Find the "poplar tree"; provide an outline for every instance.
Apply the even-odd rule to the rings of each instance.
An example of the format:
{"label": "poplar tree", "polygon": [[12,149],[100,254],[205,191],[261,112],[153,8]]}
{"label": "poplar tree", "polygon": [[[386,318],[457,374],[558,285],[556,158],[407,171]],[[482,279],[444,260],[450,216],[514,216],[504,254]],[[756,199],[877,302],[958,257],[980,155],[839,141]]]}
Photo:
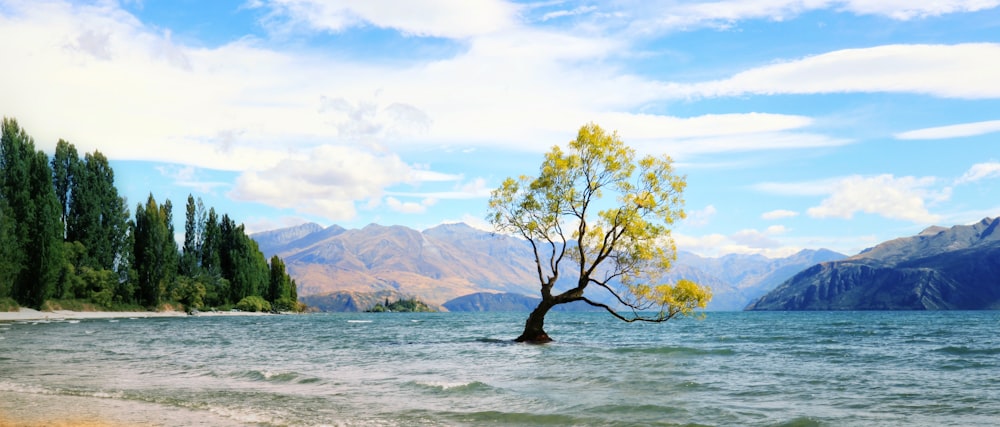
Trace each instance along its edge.
{"label": "poplar tree", "polygon": [[69,210],[67,221],[66,241],[79,241],[88,249],[83,264],[95,270],[105,270],[114,271],[121,258],[126,239],[128,214],[123,197],[119,196],[114,181],[114,173],[106,157],[96,149],[93,154],[87,153],[83,161],[77,163],[77,167],[72,169],[70,185]]}
{"label": "poplar tree", "polygon": [[3,222],[10,221],[0,227],[0,232],[11,232],[5,236],[9,258],[4,269],[11,279],[10,295],[20,303],[39,308],[55,288],[63,264],[62,251],[63,224],[60,219],[61,211],[52,183],[52,171],[44,152],[36,151],[33,139],[20,127],[15,119],[3,118],[0,141],[0,198],[3,202]]}
{"label": "poplar tree", "polygon": [[61,218],[64,224],[68,223],[68,219],[72,198],[72,189],[76,172],[79,166],[79,155],[74,145],[60,138],[57,143],[51,165],[53,172],[53,184],[61,209]]}
{"label": "poplar tree", "polygon": [[202,237],[198,232],[199,228],[197,214],[197,205],[193,196],[189,194],[188,197],[185,210],[185,233],[180,265],[180,274],[184,276],[193,277],[199,273],[199,267],[201,255],[200,250]]}
{"label": "poplar tree", "polygon": [[153,308],[160,304],[170,282],[176,274],[176,265],[175,261],[177,249],[173,237],[169,232],[167,210],[168,202],[159,206],[151,193],[145,205],[139,204],[136,209],[134,234],[134,249],[133,253],[139,299],[142,304]]}

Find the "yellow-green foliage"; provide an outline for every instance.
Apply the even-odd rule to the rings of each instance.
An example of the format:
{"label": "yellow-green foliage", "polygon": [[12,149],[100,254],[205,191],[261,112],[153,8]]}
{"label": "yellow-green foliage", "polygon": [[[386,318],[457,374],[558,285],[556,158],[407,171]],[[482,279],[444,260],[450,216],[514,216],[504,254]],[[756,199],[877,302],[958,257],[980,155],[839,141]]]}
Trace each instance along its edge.
{"label": "yellow-green foliage", "polygon": [[239,310],[250,312],[267,312],[271,311],[271,305],[269,302],[258,296],[248,296],[239,301],[236,306]]}
{"label": "yellow-green foliage", "polygon": [[[676,174],[670,156],[647,156],[637,159],[635,150],[627,146],[616,132],[608,133],[594,123],[581,127],[576,139],[570,142],[567,151],[555,145],[546,155],[537,177],[508,178],[491,195],[489,221],[500,231],[520,235],[531,242],[535,254],[543,298],[559,303],[585,298],[583,291],[589,286],[604,288],[633,313],[633,317],[626,317],[609,307],[588,299],[591,304],[603,306],[622,320],[661,321],[705,307],[711,296],[710,289],[686,280],[668,284],[663,280],[676,256],[676,248],[669,229],[678,220],[684,218],[682,193],[686,186],[685,177]],[[567,259],[573,263],[569,269],[580,277],[577,287],[557,296],[550,293],[560,272],[559,264]],[[641,313],[648,310],[658,312],[651,316]]]}

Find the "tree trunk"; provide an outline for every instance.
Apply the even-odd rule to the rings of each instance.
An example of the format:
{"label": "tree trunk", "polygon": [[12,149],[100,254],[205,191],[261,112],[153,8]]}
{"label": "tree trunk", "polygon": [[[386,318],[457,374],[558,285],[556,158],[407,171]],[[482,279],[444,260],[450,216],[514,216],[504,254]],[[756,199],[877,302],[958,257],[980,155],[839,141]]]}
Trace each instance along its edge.
{"label": "tree trunk", "polygon": [[531,313],[526,321],[524,331],[515,341],[533,344],[543,344],[553,341],[544,330],[544,319],[546,314],[555,304],[551,301],[543,299],[535,309]]}

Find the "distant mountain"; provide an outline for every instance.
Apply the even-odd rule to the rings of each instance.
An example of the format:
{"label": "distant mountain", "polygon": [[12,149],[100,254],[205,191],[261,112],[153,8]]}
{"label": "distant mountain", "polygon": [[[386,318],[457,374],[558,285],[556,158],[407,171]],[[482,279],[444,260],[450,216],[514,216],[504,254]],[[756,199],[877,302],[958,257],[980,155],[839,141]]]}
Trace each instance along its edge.
{"label": "distant mountain", "polygon": [[[444,303],[444,307],[453,312],[530,312],[537,306],[541,298],[512,293],[494,293],[482,292],[459,297]],[[577,301],[572,303],[560,305],[553,308],[552,311],[603,311],[602,308],[594,307],[582,302]]]}
{"label": "distant mountain", "polygon": [[687,252],[680,252],[671,274],[675,279],[684,278],[710,286],[713,290],[713,299],[708,305],[707,310],[728,311],[741,310],[750,303],[802,270],[822,262],[844,259],[845,255],[825,249],[818,250],[803,250],[786,258],[770,258],[759,255],[731,254],[716,258],[706,258]]}
{"label": "distant mountain", "polygon": [[[295,278],[303,301],[314,307],[323,306],[335,311],[356,310],[358,300],[367,300],[365,295],[375,292],[390,291],[403,297],[416,297],[430,304],[458,310],[477,310],[460,299],[450,306],[451,302],[461,297],[478,298],[481,309],[505,311],[514,307],[515,295],[525,298],[538,298],[538,279],[530,246],[523,240],[479,230],[464,224],[445,224],[421,232],[401,226],[384,226],[372,224],[358,230],[348,230],[335,225],[327,228],[312,223],[252,235],[265,255],[283,257],[290,275]],[[709,310],[738,310],[797,272],[819,262],[844,258],[842,254],[822,250],[801,252],[788,258],[772,259],[757,255],[730,255],[720,258],[706,258],[682,251],[669,277],[674,280],[685,278],[712,287],[714,295]],[[321,301],[312,296],[330,297]]]}
{"label": "distant mountain", "polygon": [[300,295],[324,295],[342,291],[363,293],[386,290],[417,297],[430,304],[439,305],[453,298],[479,292],[510,292],[529,294],[537,292],[537,280],[530,250],[524,241],[475,229],[464,224],[446,224],[420,232],[406,227],[371,224],[359,230],[346,230],[337,226],[326,228],[308,224],[299,227],[262,233],[253,236],[267,256],[277,254],[284,259],[287,269],[300,286]]}
{"label": "distant mountain", "polygon": [[1000,234],[997,230],[1000,219],[986,218],[976,224],[950,227],[931,227],[915,236],[887,241],[846,260],[819,264],[796,275],[749,306],[748,310],[938,310],[961,309],[1000,309]]}

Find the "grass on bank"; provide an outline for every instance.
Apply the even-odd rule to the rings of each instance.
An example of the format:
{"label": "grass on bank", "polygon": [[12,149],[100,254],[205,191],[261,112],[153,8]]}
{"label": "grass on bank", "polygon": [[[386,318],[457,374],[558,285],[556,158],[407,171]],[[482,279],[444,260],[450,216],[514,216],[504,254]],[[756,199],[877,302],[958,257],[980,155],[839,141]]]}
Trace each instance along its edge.
{"label": "grass on bank", "polygon": [[17,312],[20,308],[19,304],[11,298],[0,298],[0,312]]}

